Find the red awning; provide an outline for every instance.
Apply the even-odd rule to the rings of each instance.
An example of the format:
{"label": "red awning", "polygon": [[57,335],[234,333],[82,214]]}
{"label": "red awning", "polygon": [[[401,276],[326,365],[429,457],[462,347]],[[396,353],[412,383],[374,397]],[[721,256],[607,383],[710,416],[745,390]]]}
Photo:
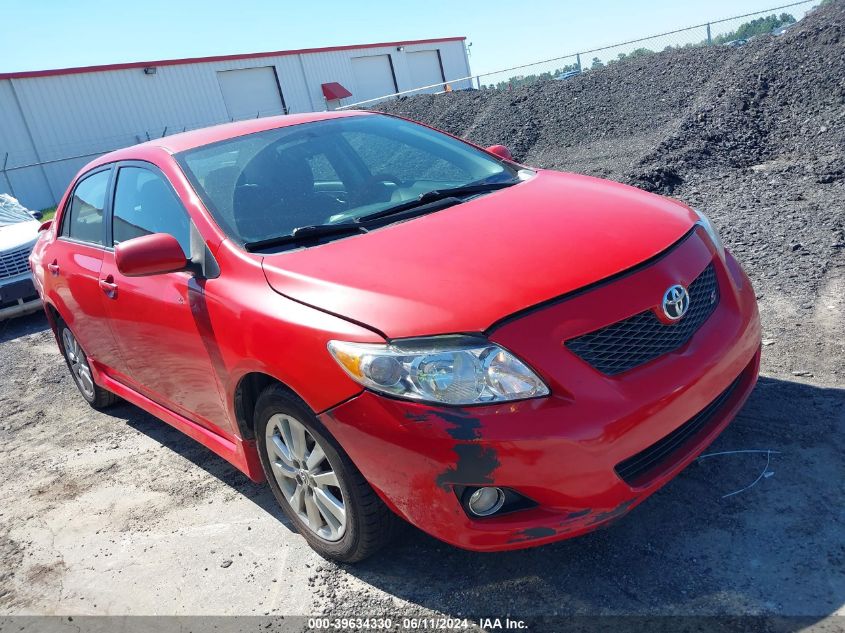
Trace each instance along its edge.
{"label": "red awning", "polygon": [[337,82],[330,82],[321,84],[323,95],[328,100],[339,100],[348,97],[353,94]]}

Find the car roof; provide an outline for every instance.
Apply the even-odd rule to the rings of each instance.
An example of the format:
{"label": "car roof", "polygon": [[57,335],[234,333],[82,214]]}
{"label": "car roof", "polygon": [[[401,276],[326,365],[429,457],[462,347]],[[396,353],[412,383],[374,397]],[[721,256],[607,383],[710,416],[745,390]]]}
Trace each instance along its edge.
{"label": "car roof", "polygon": [[145,154],[147,149],[160,150],[173,154],[248,134],[300,124],[326,120],[359,116],[371,116],[377,114],[367,111],[312,112],[251,119],[212,126],[174,134],[110,152],[99,157],[90,163],[85,169],[99,165],[120,160],[131,160]]}

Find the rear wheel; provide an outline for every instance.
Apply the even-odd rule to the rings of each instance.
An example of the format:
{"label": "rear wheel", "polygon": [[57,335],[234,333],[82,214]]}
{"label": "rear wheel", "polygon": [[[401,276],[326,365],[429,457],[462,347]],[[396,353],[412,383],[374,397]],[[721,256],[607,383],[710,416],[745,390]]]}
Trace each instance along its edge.
{"label": "rear wheel", "polygon": [[399,521],[375,493],[342,449],[322,426],[316,417],[304,403],[279,385],[270,385],[259,397],[256,407],[255,428],[260,457],[268,481],[276,500],[312,548],[324,557],[343,562],[357,562],[373,554],[391,539]]}
{"label": "rear wheel", "polygon": [[100,387],[95,382],[90,367],[87,356],[70,329],[64,321],[59,321],[59,332],[63,354],[74,381],[84,399],[95,409],[102,409],[112,405],[117,401],[117,396],[110,392]]}

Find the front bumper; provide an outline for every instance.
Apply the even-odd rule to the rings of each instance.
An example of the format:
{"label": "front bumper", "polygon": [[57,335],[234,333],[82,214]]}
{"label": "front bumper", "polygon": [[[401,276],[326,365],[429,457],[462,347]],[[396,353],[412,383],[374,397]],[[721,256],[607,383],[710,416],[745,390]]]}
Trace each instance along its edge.
{"label": "front bumper", "polygon": [[[504,404],[457,408],[439,407],[389,399],[367,391],[321,415],[321,420],[340,442],[364,476],[395,512],[431,535],[462,548],[481,551],[504,550],[537,545],[585,533],[622,516],[674,477],[710,444],[735,416],[754,387],[759,369],[760,327],[755,297],[749,281],[730,254],[724,263],[716,258],[721,297],[719,306],[685,346],[617,377],[602,374],[564,348],[561,342],[641,310],[635,297],[651,288],[663,289],[679,280],[688,284],[715,256],[711,244],[700,235],[696,234],[652,264],[586,292],[513,319],[492,332],[489,338],[518,354],[540,373],[552,390],[550,397]],[[537,503],[536,507],[482,519],[469,518],[460,504],[454,487],[492,484],[513,489]],[[619,464],[657,444],[691,420],[699,419],[703,409],[708,417],[647,472],[631,483],[616,473]],[[608,306],[619,305],[619,297],[632,297],[628,305],[606,314]]]}
{"label": "front bumper", "polygon": [[33,283],[32,275],[28,274],[0,280],[0,320],[34,312],[41,309],[41,301]]}

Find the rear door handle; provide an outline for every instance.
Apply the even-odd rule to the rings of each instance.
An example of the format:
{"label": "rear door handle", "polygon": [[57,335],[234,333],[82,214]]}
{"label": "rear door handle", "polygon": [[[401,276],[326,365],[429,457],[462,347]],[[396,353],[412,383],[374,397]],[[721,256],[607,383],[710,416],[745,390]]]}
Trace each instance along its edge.
{"label": "rear door handle", "polygon": [[60,268],[57,262],[57,260],[53,260],[53,262],[49,263],[47,266],[49,270],[54,276],[58,276],[60,273]]}
{"label": "rear door handle", "polygon": [[118,286],[114,281],[113,275],[109,275],[104,279],[99,279],[99,285],[108,298],[112,299],[116,299]]}

